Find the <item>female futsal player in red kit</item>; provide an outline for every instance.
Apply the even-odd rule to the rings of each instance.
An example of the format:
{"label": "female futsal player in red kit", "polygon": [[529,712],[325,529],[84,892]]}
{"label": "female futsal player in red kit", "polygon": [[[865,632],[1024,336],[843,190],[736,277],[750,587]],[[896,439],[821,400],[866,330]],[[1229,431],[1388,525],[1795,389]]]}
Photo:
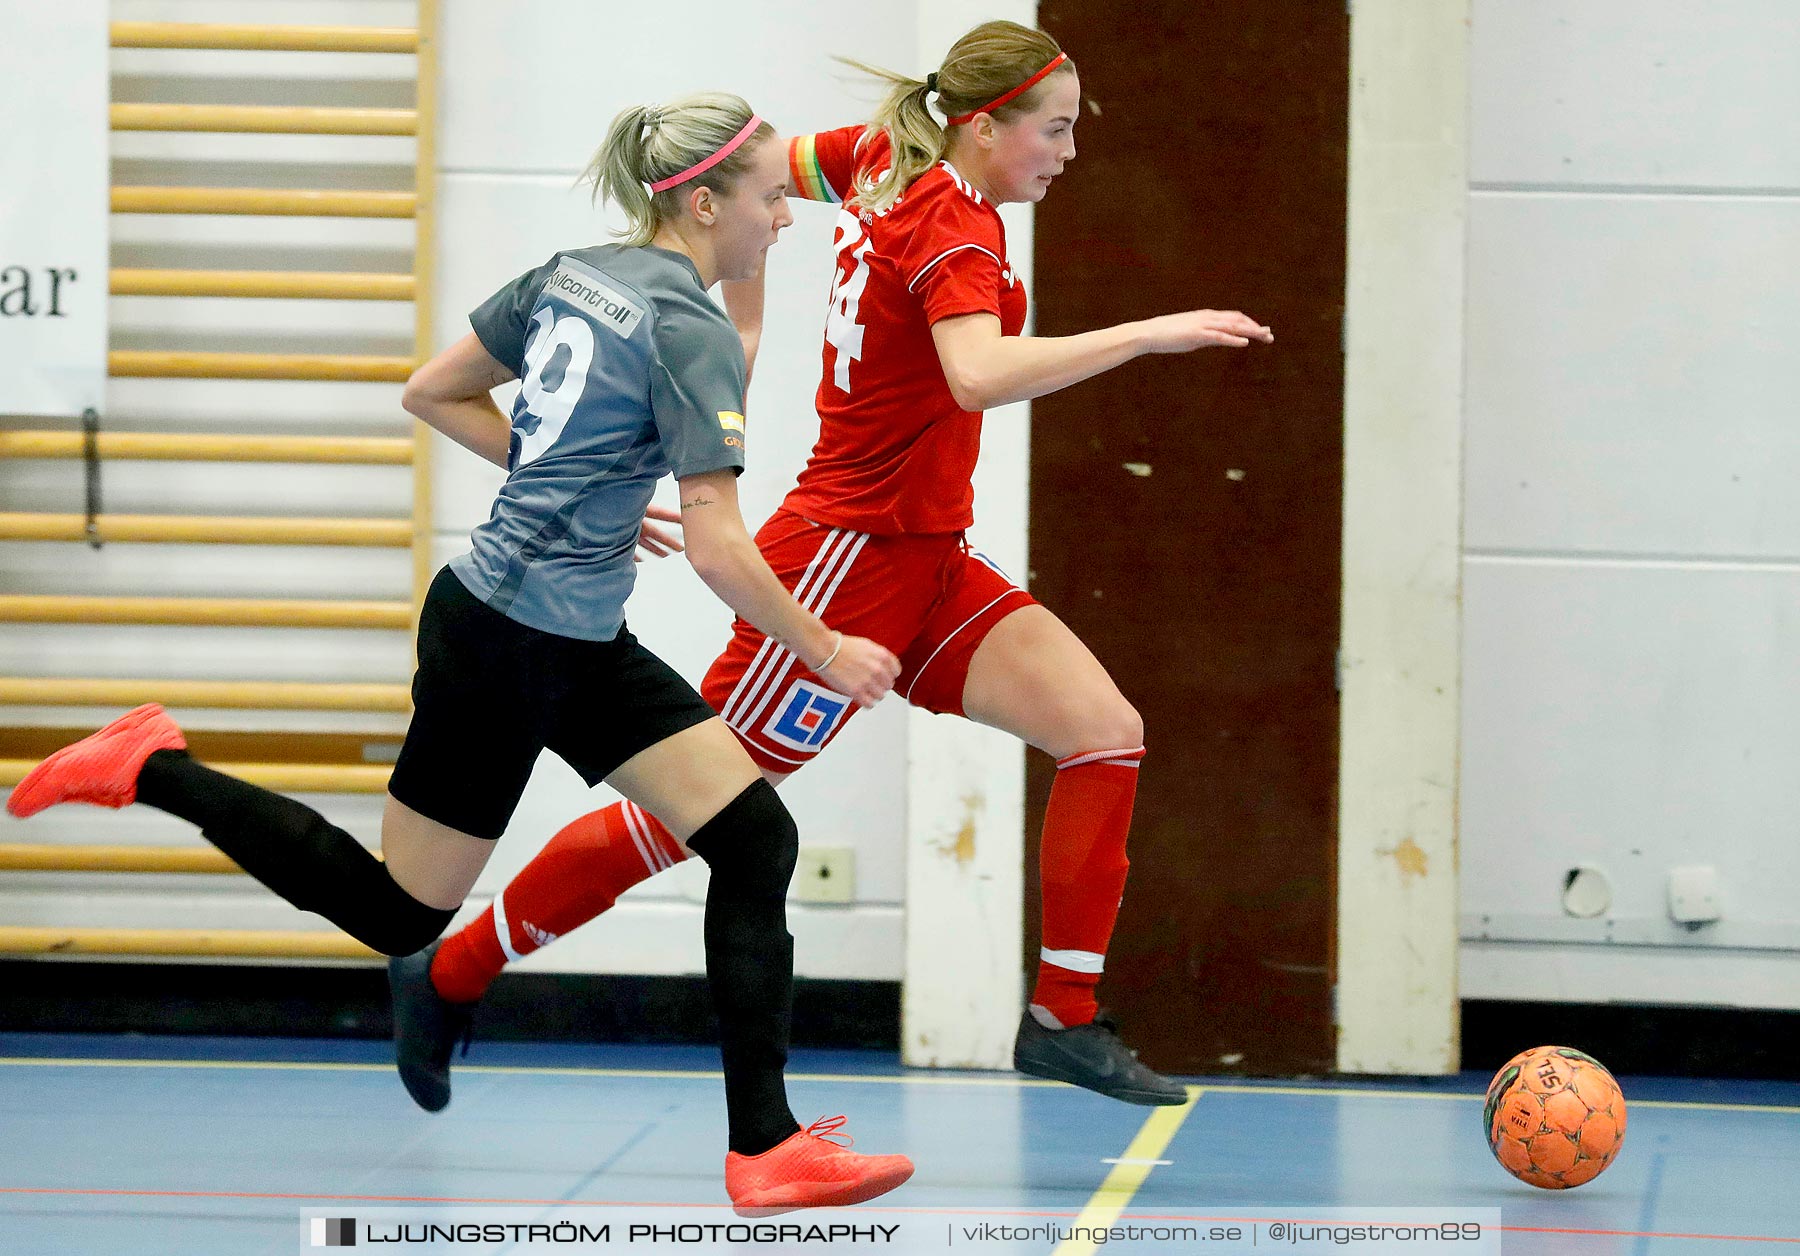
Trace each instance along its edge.
{"label": "female futsal player in red kit", "polygon": [[[1082,95],[1075,67],[1046,33],[996,21],[965,34],[924,82],[873,69],[894,87],[872,122],[790,140],[790,194],[844,204],[835,232],[837,267],[825,327],[819,439],[797,485],[755,539],[770,566],[804,606],[844,630],[885,644],[903,663],[894,691],[916,706],[1001,728],[1058,760],[1041,840],[1043,943],[1034,989],[1014,1043],[1016,1068],[1136,1104],[1183,1103],[1184,1087],[1137,1062],[1094,998],[1126,881],[1126,842],[1145,739],[1141,719],[1096,658],[1057,617],[966,544],[983,410],[1048,394],[1147,354],[1271,342],[1270,329],[1235,311],[1193,310],[1066,337],[1022,337],[1027,297],[1010,264],[998,204],[1039,201],[1075,154],[1074,131]],[[622,891],[689,856],[656,817],[626,801],[584,816],[560,831],[481,916],[434,951],[393,964],[399,1068],[413,1098],[434,1111],[449,1101],[449,1056],[473,1005],[503,966],[607,910]],[[857,710],[791,653],[739,619],[730,644],[708,672],[701,690],[774,783],[811,762]],[[682,515],[720,505],[684,495]],[[927,108],[934,95],[947,125]]]}

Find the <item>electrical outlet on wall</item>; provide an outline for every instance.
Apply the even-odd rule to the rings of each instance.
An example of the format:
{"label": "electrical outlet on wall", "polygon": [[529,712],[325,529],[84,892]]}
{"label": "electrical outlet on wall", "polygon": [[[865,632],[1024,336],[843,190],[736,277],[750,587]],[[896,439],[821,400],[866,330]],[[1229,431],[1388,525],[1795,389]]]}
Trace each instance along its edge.
{"label": "electrical outlet on wall", "polygon": [[1671,918],[1692,930],[1721,919],[1723,913],[1718,873],[1714,866],[1683,866],[1670,868],[1668,880],[1669,911]]}
{"label": "electrical outlet on wall", "polygon": [[851,848],[803,846],[800,850],[793,882],[793,897],[800,901],[820,903],[849,903],[854,901],[854,852]]}

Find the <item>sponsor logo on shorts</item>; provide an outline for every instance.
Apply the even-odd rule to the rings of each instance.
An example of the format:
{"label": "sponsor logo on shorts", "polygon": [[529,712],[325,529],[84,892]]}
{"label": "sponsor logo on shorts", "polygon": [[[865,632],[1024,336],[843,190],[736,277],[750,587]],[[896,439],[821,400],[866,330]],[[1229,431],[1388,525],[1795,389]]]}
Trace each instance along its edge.
{"label": "sponsor logo on shorts", "polygon": [[545,290],[587,313],[595,322],[628,339],[645,314],[642,307],[607,284],[598,272],[572,258],[564,257],[547,283]]}
{"label": "sponsor logo on shorts", "polygon": [[727,448],[743,449],[744,445],[743,441],[735,437],[728,436],[722,441]]}
{"label": "sponsor logo on shorts", "polygon": [[726,430],[743,433],[745,423],[744,416],[740,413],[728,411],[718,411],[717,416],[721,427]]}
{"label": "sponsor logo on shorts", "polygon": [[791,749],[812,752],[822,747],[850,709],[850,699],[809,681],[796,680],[761,731],[772,740]]}

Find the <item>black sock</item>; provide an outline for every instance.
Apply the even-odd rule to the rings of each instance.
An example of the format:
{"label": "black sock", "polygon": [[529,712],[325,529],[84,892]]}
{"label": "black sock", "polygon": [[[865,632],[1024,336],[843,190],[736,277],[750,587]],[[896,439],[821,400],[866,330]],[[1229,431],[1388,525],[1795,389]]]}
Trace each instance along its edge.
{"label": "black sock", "polygon": [[440,935],[455,913],[420,902],[394,882],[385,865],[349,835],[299,802],[210,769],[178,750],[159,750],[147,757],[137,781],[137,800],[198,825],[205,837],[256,879],[295,906],[323,916],[366,945],[389,955],[411,955]]}
{"label": "black sock", "polygon": [[752,1156],[771,1149],[800,1130],[786,1098],[784,1074],[790,1036],[793,984],[792,938],[785,924],[785,896],[797,856],[797,829],[768,782],[757,780],[689,839],[688,846],[711,865],[704,929],[708,980],[721,1029],[721,1048],[728,1114],[730,1150]]}

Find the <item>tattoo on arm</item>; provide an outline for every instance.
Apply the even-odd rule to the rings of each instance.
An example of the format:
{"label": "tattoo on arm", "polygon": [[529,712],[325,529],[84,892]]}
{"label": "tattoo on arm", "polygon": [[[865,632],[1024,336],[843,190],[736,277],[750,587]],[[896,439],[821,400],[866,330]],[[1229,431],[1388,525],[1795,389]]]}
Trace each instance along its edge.
{"label": "tattoo on arm", "polygon": [[716,500],[702,493],[680,503],[680,509],[684,511],[716,504]]}

